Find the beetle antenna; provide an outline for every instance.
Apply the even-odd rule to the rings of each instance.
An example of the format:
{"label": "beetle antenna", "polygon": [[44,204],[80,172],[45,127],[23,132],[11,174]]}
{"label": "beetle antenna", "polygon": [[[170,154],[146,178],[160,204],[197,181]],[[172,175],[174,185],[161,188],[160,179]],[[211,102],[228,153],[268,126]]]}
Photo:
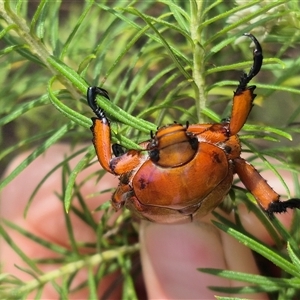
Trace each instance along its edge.
{"label": "beetle antenna", "polygon": [[152,130],[151,129],[150,134],[151,139],[154,139],[155,137],[155,136]]}
{"label": "beetle antenna", "polygon": [[189,121],[186,121],[186,131],[188,129],[189,125]]}
{"label": "beetle antenna", "polygon": [[238,87],[236,91],[238,93],[245,90],[247,85],[253,77],[257,75],[259,72],[261,68],[263,60],[263,55],[262,48],[259,42],[258,41],[252,34],[248,33],[244,33],[243,35],[248,37],[253,41],[255,45],[255,49],[253,51],[253,64],[248,74],[244,72],[240,80]]}
{"label": "beetle antenna", "polygon": [[106,90],[99,87],[93,86],[87,88],[87,101],[89,105],[98,118],[102,120],[105,116],[104,110],[97,105],[96,99],[97,95],[103,96],[109,100],[108,92]]}

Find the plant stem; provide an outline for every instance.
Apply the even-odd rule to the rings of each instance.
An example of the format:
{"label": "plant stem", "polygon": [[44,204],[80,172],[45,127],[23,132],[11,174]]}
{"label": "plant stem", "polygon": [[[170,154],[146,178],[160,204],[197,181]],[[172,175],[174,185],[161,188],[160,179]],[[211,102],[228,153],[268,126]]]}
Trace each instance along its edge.
{"label": "plant stem", "polygon": [[96,254],[64,265],[62,267],[46,273],[31,281],[27,282],[21,287],[11,291],[11,295],[15,297],[29,293],[34,290],[51,281],[66,275],[70,275],[85,267],[91,267],[99,265],[101,263],[116,259],[122,255],[131,254],[139,251],[140,246],[139,244],[135,244],[131,246],[123,246],[116,249],[108,250],[101,253]]}
{"label": "plant stem", "polygon": [[38,39],[34,38],[29,28],[23,19],[22,19],[12,11],[9,5],[9,1],[0,1],[0,16],[6,21],[8,25],[16,25],[16,27],[13,27],[17,33],[27,44],[30,48],[33,54],[39,57],[42,63],[46,65],[49,70],[54,74],[57,75],[56,70],[48,63],[47,59],[50,55],[44,46]]}
{"label": "plant stem", "polygon": [[204,68],[204,62],[205,52],[201,44],[201,32],[199,29],[200,23],[201,25],[202,15],[203,1],[192,0],[190,1],[191,7],[191,36],[194,44],[193,53],[193,78],[195,85],[195,89],[196,109],[199,122],[201,123],[205,120],[202,120],[201,113],[202,109],[206,107],[205,81],[204,74],[205,69]]}

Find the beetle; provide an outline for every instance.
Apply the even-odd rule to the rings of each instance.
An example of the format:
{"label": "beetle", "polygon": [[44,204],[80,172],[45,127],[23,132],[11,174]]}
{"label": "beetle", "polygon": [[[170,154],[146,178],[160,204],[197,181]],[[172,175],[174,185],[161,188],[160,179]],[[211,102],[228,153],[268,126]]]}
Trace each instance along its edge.
{"label": "beetle", "polygon": [[218,123],[196,124],[189,124],[183,125],[176,123],[160,127],[155,134],[151,133],[151,138],[140,144],[141,150],[132,149],[125,152],[119,144],[111,144],[111,134],[110,123],[104,111],[96,102],[97,94],[109,99],[108,91],[94,86],[87,89],[87,101],[96,116],[92,118],[93,124],[91,128],[93,135],[93,142],[99,162],[105,170],[119,177],[119,184],[112,197],[112,205],[117,210],[124,206],[131,210],[134,216],[154,222],[171,224],[189,222],[202,217],[209,213],[220,204],[231,188],[234,174],[237,174],[244,185],[252,194],[261,208],[271,217],[276,213],[286,212],[287,208],[300,208],[300,199],[293,198],[282,202],[279,196],[268,184],[253,166],[241,157],[241,148],[238,133],[245,123],[253,105],[255,86],[247,86],[251,79],[259,73],[263,60],[263,55],[261,46],[253,34],[245,33],[254,43],[253,64],[248,74],[243,72],[233,96],[233,101],[231,117]]}

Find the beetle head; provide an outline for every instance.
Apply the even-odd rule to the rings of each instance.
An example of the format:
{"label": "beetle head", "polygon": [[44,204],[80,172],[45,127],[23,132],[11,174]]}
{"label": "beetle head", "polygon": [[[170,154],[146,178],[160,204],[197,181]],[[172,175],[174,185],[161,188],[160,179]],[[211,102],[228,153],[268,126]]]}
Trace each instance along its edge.
{"label": "beetle head", "polygon": [[191,133],[187,131],[187,127],[180,124],[176,123],[159,128],[155,135],[151,139],[148,146],[149,156],[150,158],[155,164],[165,168],[170,168],[180,166],[185,164],[192,160],[196,153],[198,149],[198,139]]}

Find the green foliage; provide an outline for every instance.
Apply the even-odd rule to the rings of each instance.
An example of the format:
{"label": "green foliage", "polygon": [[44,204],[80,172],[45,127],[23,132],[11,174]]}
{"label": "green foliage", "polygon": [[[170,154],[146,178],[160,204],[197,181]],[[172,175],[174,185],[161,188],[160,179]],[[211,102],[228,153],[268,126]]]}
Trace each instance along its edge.
{"label": "green foliage", "polygon": [[[261,42],[264,49],[264,66],[259,76],[253,80],[257,86],[256,108],[252,113],[241,137],[248,152],[261,159],[258,165],[262,169],[270,168],[279,176],[275,167],[270,165],[264,155],[277,158],[281,168],[293,172],[298,195],[300,191],[298,178],[299,164],[299,137],[300,107],[299,103],[300,59],[296,46],[300,40],[300,11],[298,1],[271,1],[188,1],[89,1],[81,2],[47,1],[7,1],[0,2],[0,84],[0,169],[4,170],[13,157],[25,150],[31,149],[31,154],[0,182],[0,189],[6,186],[32,162],[52,145],[60,141],[76,145],[85,142],[90,144],[74,154],[87,153],[73,170],[67,165],[71,157],[67,157],[55,169],[62,168],[63,189],[60,196],[67,210],[76,210],[72,205],[73,197],[81,198],[75,180],[78,173],[91,163],[95,156],[90,140],[91,112],[86,102],[85,96],[88,85],[97,85],[109,91],[111,101],[99,96],[98,102],[112,121],[114,134],[112,139],[128,148],[138,147],[138,142],[148,138],[150,130],[155,130],[157,126],[177,121],[182,123],[189,122],[217,121],[229,115],[233,90],[236,86],[242,69],[247,69],[253,64],[249,39],[239,39],[244,32],[252,32]],[[25,298],[29,292],[36,291],[38,299],[44,284],[60,277],[67,281],[60,286],[53,284],[61,295],[68,295],[73,275],[83,267],[89,267],[89,276],[84,284],[89,287],[91,297],[96,294],[96,285],[106,273],[119,268],[124,276],[124,299],[135,299],[136,295],[130,272],[131,254],[138,250],[138,244],[130,244],[129,240],[134,231],[122,236],[120,229],[128,218],[128,211],[124,213],[111,228],[106,223],[111,213],[107,205],[100,206],[105,215],[100,223],[96,225],[82,198],[81,209],[75,212],[102,238],[98,245],[92,245],[103,251],[84,258],[77,251],[78,246],[72,236],[72,229],[66,213],[66,222],[72,246],[69,250],[39,239],[8,221],[3,221],[0,234],[28,264],[27,272],[34,275],[34,281],[24,283],[6,273],[1,275],[0,294]],[[239,232],[239,228],[222,220],[223,225],[216,224],[222,229],[279,265],[292,279],[273,279],[271,287],[267,277],[250,276],[255,287],[241,290],[242,292],[265,291],[279,292],[281,299],[289,299],[295,295],[295,289],[299,288],[299,256],[292,235],[288,236],[288,256],[271,248],[266,252],[252,239]],[[60,254],[62,266],[53,272],[41,274],[36,265],[10,238],[5,227],[13,229]],[[235,273],[206,270],[211,273],[236,279]],[[279,229],[280,234],[273,239],[278,241],[287,238]],[[37,185],[37,191],[47,180],[49,174]],[[249,283],[249,277],[238,274],[238,278]],[[95,275],[92,266],[98,266]]]}

